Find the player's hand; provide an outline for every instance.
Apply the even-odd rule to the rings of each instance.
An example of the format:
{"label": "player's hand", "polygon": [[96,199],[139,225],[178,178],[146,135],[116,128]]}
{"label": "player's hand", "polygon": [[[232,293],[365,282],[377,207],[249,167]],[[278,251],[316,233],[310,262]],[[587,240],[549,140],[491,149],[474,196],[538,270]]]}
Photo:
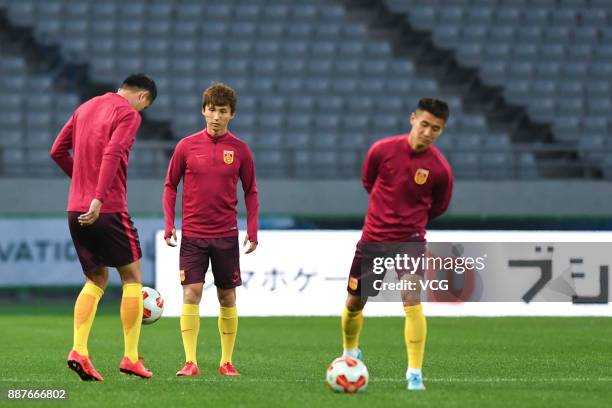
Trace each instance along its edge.
{"label": "player's hand", "polygon": [[243,243],[243,247],[248,245],[249,244],[247,249],[244,254],[248,254],[254,251],[257,247],[257,242],[250,242],[249,239],[248,234],[246,234],[245,239]]}
{"label": "player's hand", "polygon": [[176,230],[174,227],[172,230],[171,236],[166,238],[165,239],[166,244],[171,247],[176,247],[177,245],[177,241]]}
{"label": "player's hand", "polygon": [[81,226],[87,226],[91,225],[99,218],[100,210],[102,206],[102,202],[99,200],[94,198],[91,202],[89,211],[83,214],[78,217],[78,221]]}

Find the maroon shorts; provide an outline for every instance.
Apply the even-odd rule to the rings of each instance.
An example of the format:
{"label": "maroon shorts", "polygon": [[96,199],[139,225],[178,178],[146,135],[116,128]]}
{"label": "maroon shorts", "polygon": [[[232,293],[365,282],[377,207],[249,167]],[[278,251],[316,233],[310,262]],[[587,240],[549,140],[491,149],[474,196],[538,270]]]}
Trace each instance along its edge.
{"label": "maroon shorts", "polygon": [[79,260],[86,275],[92,271],[103,266],[116,267],[127,265],[140,259],[142,255],[137,231],[128,213],[101,213],[99,217],[91,226],[80,226],[78,218],[83,212],[68,212],[68,222],[71,235]]}
{"label": "maroon shorts", "polygon": [[[352,295],[364,298],[375,296],[379,293],[374,287],[374,281],[384,278],[386,271],[379,274],[373,272],[374,259],[378,257],[390,257],[394,258],[398,255],[403,256],[404,254],[410,257],[420,257],[426,252],[426,241],[419,241],[399,243],[367,242],[361,240],[357,243],[355,253],[350,270],[347,291]],[[398,278],[411,271],[396,271]],[[414,272],[422,277],[424,271],[422,268]]]}
{"label": "maroon shorts", "polygon": [[239,258],[239,249],[238,236],[218,238],[198,238],[188,237],[183,235],[181,239],[180,254],[180,277],[182,285],[197,283],[203,283],[205,280],[205,275],[211,262],[215,286],[222,289],[227,289],[234,288],[242,284],[240,271]]}

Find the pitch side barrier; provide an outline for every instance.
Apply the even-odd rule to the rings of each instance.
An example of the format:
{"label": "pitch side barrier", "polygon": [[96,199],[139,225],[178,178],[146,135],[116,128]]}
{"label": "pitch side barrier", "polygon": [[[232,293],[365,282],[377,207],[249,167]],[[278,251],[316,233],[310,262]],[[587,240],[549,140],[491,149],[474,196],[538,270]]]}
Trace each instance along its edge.
{"label": "pitch side barrier", "polygon": [[[385,316],[403,316],[402,299],[419,294],[428,316],[612,316],[610,273],[612,262],[612,232],[579,231],[431,231],[427,235],[428,245],[416,243],[395,243],[368,245],[362,249],[362,296],[368,297],[366,315]],[[241,316],[309,316],[339,315],[343,309],[347,286],[356,283],[350,281],[348,275],[361,232],[356,230],[265,230],[259,232],[259,246],[255,252],[240,257],[243,285],[237,289],[237,302]],[[179,265],[179,247],[171,248],[165,244],[162,230],[156,233],[155,285],[165,299],[165,316],[180,316],[182,301]],[[202,315],[217,316],[218,308],[212,273],[207,273],[201,311]],[[240,231],[240,243],[245,234]]]}

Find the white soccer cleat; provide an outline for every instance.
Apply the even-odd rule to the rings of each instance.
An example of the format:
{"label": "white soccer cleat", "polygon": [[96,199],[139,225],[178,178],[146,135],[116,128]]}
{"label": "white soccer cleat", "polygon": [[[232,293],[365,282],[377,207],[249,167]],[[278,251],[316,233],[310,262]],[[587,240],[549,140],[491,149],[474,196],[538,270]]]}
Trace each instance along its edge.
{"label": "white soccer cleat", "polygon": [[414,390],[423,391],[427,388],[424,385],[422,375],[420,374],[414,373],[410,373],[407,379],[407,389],[410,390]]}

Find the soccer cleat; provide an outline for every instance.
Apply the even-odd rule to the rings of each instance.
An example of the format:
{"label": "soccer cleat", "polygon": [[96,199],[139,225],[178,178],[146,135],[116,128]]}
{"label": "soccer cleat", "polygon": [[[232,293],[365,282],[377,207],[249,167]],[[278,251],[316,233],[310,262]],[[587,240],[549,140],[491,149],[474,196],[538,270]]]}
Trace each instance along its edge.
{"label": "soccer cleat", "polygon": [[139,358],[136,363],[132,363],[130,359],[126,355],[122,360],[119,367],[120,371],[125,374],[132,375],[147,379],[152,377],[154,375],[150,371],[145,368],[142,362],[142,358]]}
{"label": "soccer cleat", "polygon": [[408,383],[407,388],[409,390],[424,390],[426,389],[424,385],[423,380],[421,375],[415,373],[411,373],[408,377],[407,382]]}
{"label": "soccer cleat", "polygon": [[189,361],[191,362],[186,362],[184,366],[181,370],[176,373],[176,376],[197,376],[200,374],[200,370],[196,363]]}
{"label": "soccer cleat", "polygon": [[343,352],[342,356],[345,357],[349,357],[357,359],[363,361],[363,355],[362,351],[358,348],[357,349],[345,350]]}
{"label": "soccer cleat", "polygon": [[83,381],[103,381],[103,377],[99,374],[93,365],[89,357],[80,354],[73,349],[69,354],[67,358],[67,364],[69,368],[77,373]]}
{"label": "soccer cleat", "polygon": [[226,363],[219,367],[219,372],[221,375],[228,376],[239,376],[240,374],[232,364],[231,362],[226,362]]}

